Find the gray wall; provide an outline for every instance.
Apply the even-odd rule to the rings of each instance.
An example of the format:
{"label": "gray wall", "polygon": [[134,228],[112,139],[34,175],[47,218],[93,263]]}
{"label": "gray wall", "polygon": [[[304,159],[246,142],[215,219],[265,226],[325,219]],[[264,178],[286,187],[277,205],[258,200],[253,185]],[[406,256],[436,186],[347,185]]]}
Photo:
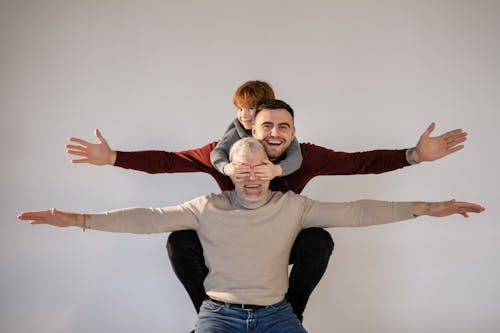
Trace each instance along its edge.
{"label": "gray wall", "polygon": [[472,332],[492,333],[500,331],[498,299],[500,295],[498,200],[500,61],[499,43],[500,11],[499,1],[254,1],[64,1],[4,0],[0,2],[0,140],[1,144],[0,325],[1,332],[186,332],[193,328],[196,317],[186,294],[173,273],[165,253],[166,235],[137,236],[35,226],[16,221],[19,211],[51,208],[92,212],[131,206],[162,206],[180,203],[199,195],[219,191],[213,179],[203,174],[150,175],[116,168],[71,164],[64,148],[67,137],[74,136],[93,140],[92,130],[99,127],[114,149],[158,149],[175,151],[198,147],[219,137],[235,114],[230,101],[236,86],[249,79],[263,79],[273,84],[278,96],[295,107],[298,140],[346,151],[412,147],[430,122],[437,121],[437,133],[461,127],[470,133],[466,149],[448,158],[383,175],[319,177],[310,182],[304,194],[319,200],[344,201],[365,198],[392,200],[442,200],[454,198],[482,203],[488,210],[467,220],[458,215],[440,220],[428,218],[392,225],[354,229],[330,230],[337,244],[328,271],[312,296],[305,314],[305,327],[311,332]]}

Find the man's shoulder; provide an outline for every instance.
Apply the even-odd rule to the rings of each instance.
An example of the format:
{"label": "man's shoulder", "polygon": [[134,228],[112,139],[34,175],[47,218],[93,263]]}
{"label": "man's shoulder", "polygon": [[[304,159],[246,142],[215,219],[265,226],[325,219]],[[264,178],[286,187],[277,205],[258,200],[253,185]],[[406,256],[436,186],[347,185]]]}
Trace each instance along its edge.
{"label": "man's shoulder", "polygon": [[333,149],[320,146],[316,144],[310,143],[306,142],[308,143],[300,143],[301,152],[303,156],[303,159],[306,163],[309,159],[313,158],[320,157],[325,157],[325,154],[331,154],[336,152]]}
{"label": "man's shoulder", "polygon": [[212,204],[216,204],[225,203],[229,202],[228,192],[232,192],[230,191],[225,191],[221,193],[211,193],[206,195],[202,195],[193,199],[190,200],[184,203],[184,206],[197,209],[202,210],[208,205]]}
{"label": "man's shoulder", "polygon": [[273,192],[273,199],[274,205],[272,206],[282,207],[284,212],[288,212],[287,215],[291,212],[301,214],[301,212],[307,211],[312,205],[315,201],[306,196],[296,193],[290,190],[284,193],[279,191]]}
{"label": "man's shoulder", "polygon": [[195,152],[210,151],[214,149],[217,143],[217,141],[211,141],[213,142],[209,142],[209,143],[197,148],[189,149],[181,151],[179,152],[182,153]]}
{"label": "man's shoulder", "polygon": [[328,148],[315,144],[307,142],[301,142],[300,145],[301,149],[304,150],[308,150],[312,151],[319,150],[330,150],[332,149]]}
{"label": "man's shoulder", "polygon": [[273,191],[273,197],[277,200],[286,200],[299,201],[303,201],[312,200],[308,198],[308,197],[301,194],[296,193],[291,190],[289,190],[285,192],[277,191]]}

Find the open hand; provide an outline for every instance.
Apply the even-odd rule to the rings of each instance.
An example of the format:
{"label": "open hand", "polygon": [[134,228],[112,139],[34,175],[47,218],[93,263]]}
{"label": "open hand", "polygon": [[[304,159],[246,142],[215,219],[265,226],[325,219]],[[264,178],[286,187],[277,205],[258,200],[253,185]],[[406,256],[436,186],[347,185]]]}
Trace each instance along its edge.
{"label": "open hand", "polygon": [[261,179],[262,180],[269,181],[276,177],[281,175],[282,171],[281,166],[280,168],[279,164],[275,164],[267,159],[262,161],[262,164],[254,167],[255,175],[257,177]]}
{"label": "open hand", "polygon": [[431,132],[435,129],[435,123],[433,122],[428,127],[425,132],[421,136],[413,153],[416,162],[429,161],[436,160],[453,153],[464,148],[465,147],[461,143],[465,142],[467,138],[467,133],[460,129],[456,129],[448,132],[436,137],[430,137]]}
{"label": "open hand", "polygon": [[232,162],[227,164],[224,167],[224,173],[235,181],[240,181],[250,176],[250,166],[246,165],[240,163]]}
{"label": "open hand", "polygon": [[84,215],[82,214],[73,213],[60,211],[53,208],[53,209],[43,211],[23,212],[18,216],[18,220],[26,220],[30,221],[30,224],[47,224],[59,227],[79,226],[83,226],[84,219]]}
{"label": "open hand", "polygon": [[69,141],[79,144],[78,145],[72,144],[66,145],[67,153],[73,155],[79,156],[81,158],[73,159],[71,163],[88,163],[96,165],[114,165],[116,158],[116,152],[111,149],[106,141],[97,128],[95,133],[98,143],[91,143],[81,139],[70,137]]}

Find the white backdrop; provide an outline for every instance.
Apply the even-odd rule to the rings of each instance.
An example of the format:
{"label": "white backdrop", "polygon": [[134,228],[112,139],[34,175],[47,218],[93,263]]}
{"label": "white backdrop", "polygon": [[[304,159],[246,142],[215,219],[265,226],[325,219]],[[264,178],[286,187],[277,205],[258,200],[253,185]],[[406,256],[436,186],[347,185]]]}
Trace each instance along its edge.
{"label": "white backdrop", "polygon": [[19,211],[56,208],[91,212],[131,206],[162,206],[180,203],[202,194],[219,191],[214,181],[205,174],[150,175],[116,168],[71,164],[63,148],[69,135],[93,140],[92,130],[99,127],[114,149],[158,149],[175,151],[198,147],[219,137],[235,114],[230,100],[237,85],[252,79],[269,80],[278,96],[295,107],[298,140],[347,151],[411,147],[432,120],[437,122],[437,133],[462,127],[470,134],[465,150],[445,159],[381,175],[320,177],[310,182],[303,193],[315,199],[341,201],[368,198],[391,200],[442,200],[454,198],[481,203],[488,210],[467,220],[459,216],[443,219],[421,218],[412,222],[367,228],[330,230],[336,243],[330,266],[306,308],[304,325],[311,333],[343,332],[471,332],[492,333],[500,331],[499,207],[498,130],[500,99],[500,6],[498,1],[344,1],[235,1],[1,0],[0,4],[1,216],[0,249],[0,332],[189,332],[195,323],[195,314],[187,295],[173,273],[165,252],[166,235],[125,235],[27,225],[15,219]]}

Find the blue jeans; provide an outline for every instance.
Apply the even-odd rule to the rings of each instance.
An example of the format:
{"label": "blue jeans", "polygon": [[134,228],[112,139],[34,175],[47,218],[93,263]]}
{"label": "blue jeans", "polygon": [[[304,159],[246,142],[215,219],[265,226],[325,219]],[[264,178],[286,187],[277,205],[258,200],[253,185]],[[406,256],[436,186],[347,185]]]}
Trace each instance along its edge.
{"label": "blue jeans", "polygon": [[290,305],[286,300],[281,301],[275,304],[263,308],[252,310],[238,308],[216,303],[207,298],[202,304],[198,318],[195,331],[197,333],[301,333],[307,333],[295,314],[294,314]]}

